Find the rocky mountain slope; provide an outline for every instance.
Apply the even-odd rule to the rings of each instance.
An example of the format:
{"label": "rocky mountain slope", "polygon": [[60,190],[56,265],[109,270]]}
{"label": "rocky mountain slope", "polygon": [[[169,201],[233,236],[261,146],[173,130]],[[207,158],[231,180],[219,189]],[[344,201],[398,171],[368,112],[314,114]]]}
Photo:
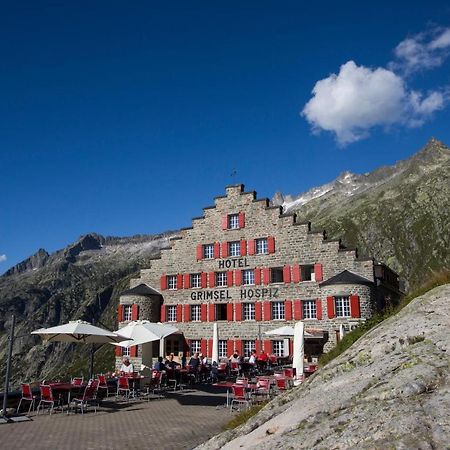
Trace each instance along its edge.
{"label": "rocky mountain slope", "polygon": [[[75,243],[50,255],[42,248],[34,255],[7,271],[0,279],[0,377],[5,370],[6,336],[10,328],[11,315],[15,314],[17,323],[15,336],[23,336],[16,339],[14,349],[13,372],[13,383],[20,378],[30,380],[39,379],[69,371],[71,367],[86,371],[89,347],[80,345],[54,344],[43,344],[40,338],[29,334],[32,330],[42,327],[49,327],[75,319],[94,320],[99,321],[111,329],[116,328],[116,314],[119,294],[128,287],[129,278],[134,275],[142,268],[148,267],[150,259],[159,253],[161,248],[168,245],[169,233],[157,236],[138,236],[127,238],[106,238],[92,233],[82,237]],[[113,351],[111,346],[106,346],[96,358],[99,370],[103,362],[108,370],[112,367]]]}
{"label": "rocky mountain slope", "polygon": [[345,352],[311,377],[302,385],[279,397],[267,405],[254,417],[237,429],[220,434],[198,448],[203,450],[224,449],[388,449],[448,449],[450,438],[450,334],[450,285],[443,285],[414,300],[399,313],[383,322],[360,339]]}
{"label": "rocky mountain slope", "polygon": [[312,189],[298,196],[287,196],[277,193],[271,201],[275,204],[283,205],[285,212],[295,212],[301,220],[310,220],[315,228],[327,230],[329,238],[342,238],[345,244],[359,249],[360,254],[370,255],[386,263],[399,273],[407,281],[407,287],[420,285],[430,272],[450,267],[450,148],[432,138],[420,151],[411,157],[392,166],[382,167],[370,173],[358,175],[347,172],[338,177],[335,181]]}

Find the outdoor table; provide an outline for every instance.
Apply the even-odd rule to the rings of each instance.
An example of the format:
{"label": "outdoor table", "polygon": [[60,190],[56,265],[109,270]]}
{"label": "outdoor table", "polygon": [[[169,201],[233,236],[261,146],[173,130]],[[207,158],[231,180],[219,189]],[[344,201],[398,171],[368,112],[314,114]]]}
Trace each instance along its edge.
{"label": "outdoor table", "polygon": [[[119,376],[123,376],[126,377],[129,381],[130,392],[131,392],[133,397],[136,397],[137,390],[139,390],[141,389],[141,380],[142,380],[147,377],[143,375],[132,373],[123,373],[123,374]],[[138,389],[136,387],[137,383],[139,385]],[[118,379],[118,376],[115,378]]]}
{"label": "outdoor table", "polygon": [[[83,383],[79,385],[74,385],[69,382],[53,382],[48,384],[52,389],[55,398],[58,397],[59,401],[67,399],[67,406],[69,407],[71,399],[71,393],[74,392],[79,393],[85,389],[88,383]],[[61,403],[61,408],[63,405]]]}

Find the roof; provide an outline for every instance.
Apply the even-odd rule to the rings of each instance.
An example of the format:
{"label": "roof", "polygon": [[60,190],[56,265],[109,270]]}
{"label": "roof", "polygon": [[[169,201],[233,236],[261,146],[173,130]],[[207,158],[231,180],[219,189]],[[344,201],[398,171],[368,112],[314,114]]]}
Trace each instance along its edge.
{"label": "roof", "polygon": [[157,295],[161,295],[160,292],[159,292],[145,284],[142,283],[137,286],[133,288],[127,290],[121,293],[121,296],[125,296],[127,295],[131,296],[133,295],[142,296]]}
{"label": "roof", "polygon": [[320,287],[331,285],[348,284],[357,284],[370,286],[373,285],[373,282],[366,278],[354,273],[347,270],[345,270],[340,273],[324,281],[325,282],[320,283]]}

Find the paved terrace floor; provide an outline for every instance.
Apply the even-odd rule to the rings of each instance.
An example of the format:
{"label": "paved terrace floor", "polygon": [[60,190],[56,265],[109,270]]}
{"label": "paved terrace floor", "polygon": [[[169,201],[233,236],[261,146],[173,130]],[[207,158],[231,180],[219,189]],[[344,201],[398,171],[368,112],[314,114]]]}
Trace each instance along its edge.
{"label": "paved terrace floor", "polygon": [[16,449],[53,450],[71,449],[96,450],[121,450],[154,448],[159,449],[191,449],[219,432],[222,426],[230,420],[233,416],[228,409],[221,407],[226,402],[226,394],[211,387],[199,387],[199,389],[179,391],[167,394],[164,399],[116,401],[113,396],[104,401],[104,406],[97,410],[97,415],[91,407],[84,417],[80,414],[55,412],[50,416],[48,412],[31,415],[32,421],[0,425],[0,448]]}

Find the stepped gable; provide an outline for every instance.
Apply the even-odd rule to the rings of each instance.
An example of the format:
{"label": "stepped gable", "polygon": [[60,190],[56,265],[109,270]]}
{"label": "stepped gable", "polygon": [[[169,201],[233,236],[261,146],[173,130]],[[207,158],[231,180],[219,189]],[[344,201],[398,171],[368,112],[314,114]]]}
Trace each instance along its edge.
{"label": "stepped gable", "polygon": [[336,275],[321,283],[320,284],[321,287],[333,285],[345,284],[364,285],[369,286],[373,285],[373,281],[347,270],[345,270],[340,273]]}

